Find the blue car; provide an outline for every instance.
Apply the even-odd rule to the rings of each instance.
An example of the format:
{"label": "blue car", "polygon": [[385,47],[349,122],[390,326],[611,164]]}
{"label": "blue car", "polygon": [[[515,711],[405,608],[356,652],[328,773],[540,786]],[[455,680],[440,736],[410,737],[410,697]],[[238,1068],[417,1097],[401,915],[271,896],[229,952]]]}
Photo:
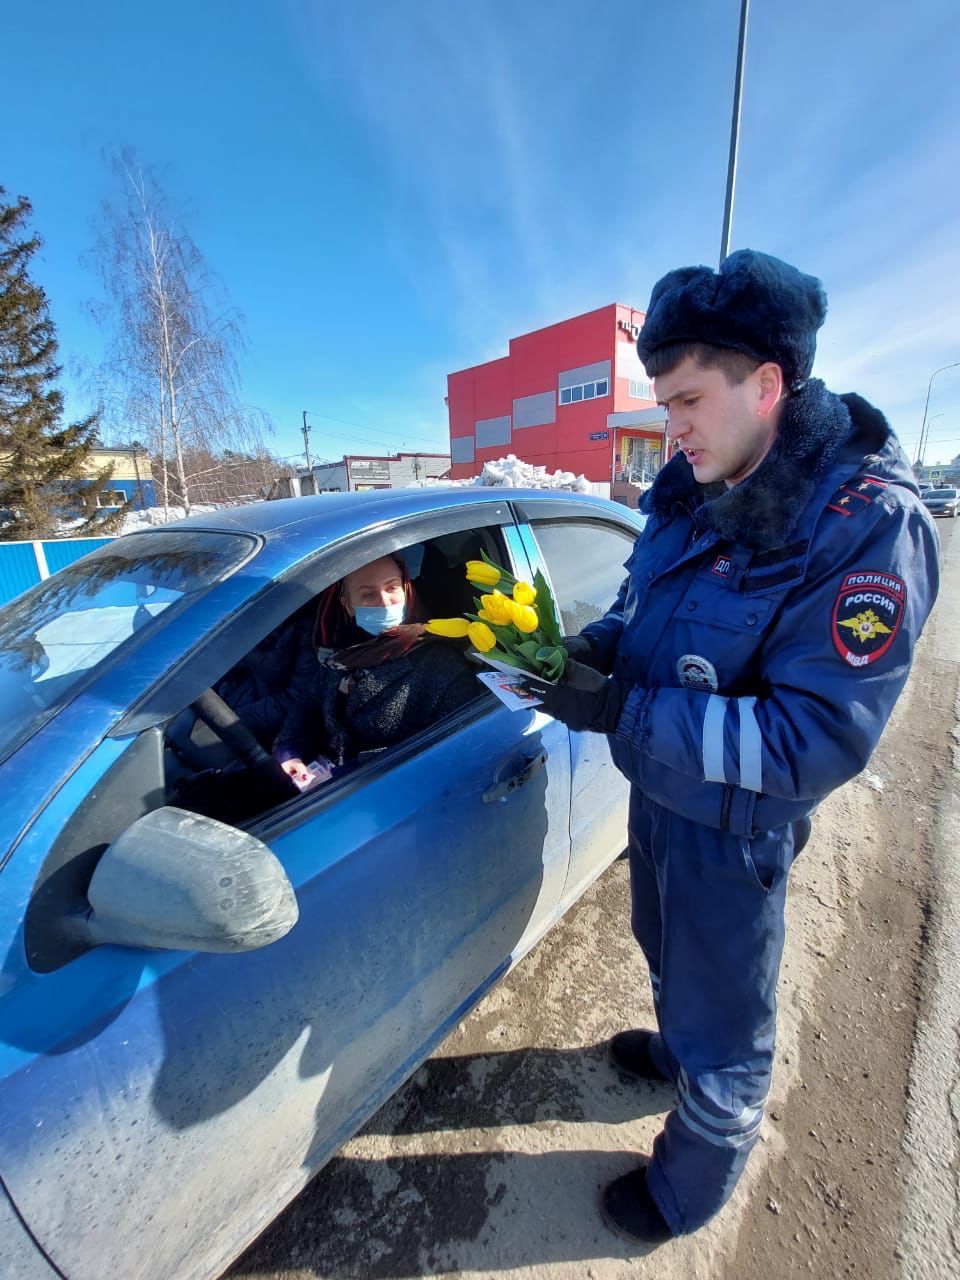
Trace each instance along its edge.
{"label": "blue car", "polygon": [[[642,517],[619,505],[580,495],[474,488],[370,492],[263,503],[123,537],[70,565],[0,611],[0,1276],[73,1278],[218,1276],[619,853],[625,842],[627,789],[599,735],[574,734],[537,710],[509,711],[478,681],[475,701],[304,795],[277,786],[277,764],[213,688],[251,649],[351,570],[387,553],[405,552],[434,615],[451,616],[473,606],[462,565],[484,553],[527,579],[540,567],[551,582],[566,634],[601,615],[615,597]],[[191,764],[170,740],[192,708],[202,715]],[[222,807],[184,804],[209,792]]]}

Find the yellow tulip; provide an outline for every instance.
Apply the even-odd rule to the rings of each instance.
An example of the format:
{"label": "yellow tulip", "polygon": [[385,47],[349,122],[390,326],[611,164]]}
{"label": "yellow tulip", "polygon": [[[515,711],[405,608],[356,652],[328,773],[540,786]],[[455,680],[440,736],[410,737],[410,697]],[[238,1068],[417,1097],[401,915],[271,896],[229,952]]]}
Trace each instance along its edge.
{"label": "yellow tulip", "polygon": [[510,609],[511,601],[498,590],[491,594],[481,596],[481,605],[487,621],[491,622],[497,625],[508,625],[512,620]]}
{"label": "yellow tulip", "polygon": [[519,631],[529,634],[536,630],[539,625],[539,619],[536,610],[530,605],[517,603],[511,600],[508,603],[510,618],[513,624]]}
{"label": "yellow tulip", "polygon": [[479,560],[466,561],[466,578],[472,583],[479,586],[494,587],[500,580],[501,575],[499,570]]}
{"label": "yellow tulip", "polygon": [[468,635],[469,625],[467,620],[463,618],[430,619],[425,625],[425,630],[432,634],[448,638],[462,638]]}
{"label": "yellow tulip", "polygon": [[532,605],[536,599],[537,593],[536,589],[531,585],[523,581],[517,581],[513,589],[513,599],[517,604],[524,605]]}
{"label": "yellow tulip", "polygon": [[496,646],[496,638],[489,626],[482,622],[473,622],[468,625],[467,633],[471,642],[480,653],[488,652]]}

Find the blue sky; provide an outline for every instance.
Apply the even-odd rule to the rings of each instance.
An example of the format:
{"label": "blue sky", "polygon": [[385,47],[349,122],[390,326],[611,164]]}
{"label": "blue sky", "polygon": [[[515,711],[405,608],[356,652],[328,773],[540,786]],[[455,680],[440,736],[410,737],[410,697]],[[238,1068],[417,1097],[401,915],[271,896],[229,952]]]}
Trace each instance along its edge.
{"label": "blue sky", "polygon": [[[0,184],[30,197],[45,246],[36,268],[59,329],[70,410],[91,407],[75,368],[98,360],[104,342],[87,309],[100,288],[89,256],[101,201],[112,193],[106,154],[127,145],[157,170],[202,251],[246,320],[247,343],[241,363],[244,399],[265,409],[278,427],[271,444],[282,455],[301,449],[300,410],[310,409],[314,455],[446,445],[445,374],[504,352],[510,336],[616,300],[643,308],[655,280],[670,267],[718,259],[739,0],[350,0],[165,0],[164,6],[38,0],[7,8],[0,61],[7,107]],[[815,370],[836,390],[858,390],[886,411],[913,457],[930,374],[960,359],[960,76],[960,11],[954,0],[805,0],[752,0],[733,247],[762,247],[823,278],[831,301]],[[960,454],[959,367],[933,379],[929,462]]]}

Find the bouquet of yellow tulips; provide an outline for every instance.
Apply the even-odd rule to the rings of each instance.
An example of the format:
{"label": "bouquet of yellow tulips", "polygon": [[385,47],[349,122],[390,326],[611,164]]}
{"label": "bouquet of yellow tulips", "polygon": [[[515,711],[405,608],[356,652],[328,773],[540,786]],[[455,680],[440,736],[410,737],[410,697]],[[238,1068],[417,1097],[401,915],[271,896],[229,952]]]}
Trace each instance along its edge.
{"label": "bouquet of yellow tulips", "polygon": [[449,638],[468,638],[475,649],[487,659],[555,681],[560,679],[565,669],[567,654],[562,644],[551,591],[543,575],[538,569],[532,584],[516,578],[481,552],[483,559],[465,562],[466,579],[483,593],[475,598],[476,612],[462,617],[433,619],[426,623],[426,630],[432,634]]}

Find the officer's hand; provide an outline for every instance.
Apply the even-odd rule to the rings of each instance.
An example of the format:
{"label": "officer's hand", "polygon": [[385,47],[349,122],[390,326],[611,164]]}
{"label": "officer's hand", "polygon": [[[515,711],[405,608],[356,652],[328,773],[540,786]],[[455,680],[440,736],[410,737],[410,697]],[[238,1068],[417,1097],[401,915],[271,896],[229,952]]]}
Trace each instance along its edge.
{"label": "officer's hand", "polygon": [[595,643],[589,637],[580,634],[562,637],[561,643],[568,653],[569,657],[598,671],[604,671],[604,666],[600,660]]}
{"label": "officer's hand", "polygon": [[570,657],[579,662],[591,665],[590,660],[594,653],[594,645],[588,637],[577,634],[562,637],[561,644]]}
{"label": "officer's hand", "polygon": [[628,689],[618,681],[606,678],[590,667],[571,659],[567,664],[563,682],[555,685],[530,675],[524,677],[523,685],[541,700],[545,712],[575,731],[587,730],[602,733],[614,733]]}

